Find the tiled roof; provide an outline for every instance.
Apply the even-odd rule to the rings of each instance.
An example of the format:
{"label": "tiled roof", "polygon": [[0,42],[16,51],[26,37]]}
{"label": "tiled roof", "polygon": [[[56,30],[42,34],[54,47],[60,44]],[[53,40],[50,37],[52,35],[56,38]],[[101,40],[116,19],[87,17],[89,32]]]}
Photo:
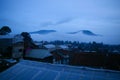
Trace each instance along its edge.
{"label": "tiled roof", "polygon": [[30,50],[27,54],[26,52],[25,58],[26,57],[32,58],[43,59],[47,57],[52,56],[52,55],[48,50],[42,49],[34,49]]}
{"label": "tiled roof", "polygon": [[1,73],[0,74],[0,80],[120,80],[120,72],[118,71],[101,70],[96,70],[84,68],[76,67],[65,65],[54,64],[44,63],[32,61],[30,61],[24,60],[20,62],[14,66],[5,71]]}

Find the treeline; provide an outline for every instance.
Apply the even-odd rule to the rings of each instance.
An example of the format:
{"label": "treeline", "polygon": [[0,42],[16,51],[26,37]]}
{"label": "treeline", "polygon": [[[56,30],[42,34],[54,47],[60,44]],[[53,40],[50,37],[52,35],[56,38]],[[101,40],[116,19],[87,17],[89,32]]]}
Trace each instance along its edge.
{"label": "treeline", "polygon": [[111,45],[102,43],[98,43],[94,41],[95,42],[84,43],[86,42],[72,41],[65,41],[58,40],[54,41],[41,41],[41,43],[43,43],[45,45],[49,44],[58,45],[67,45],[71,51],[72,50],[78,52],[85,52],[86,51],[91,52],[96,51],[94,52],[105,53],[120,53],[120,45]]}

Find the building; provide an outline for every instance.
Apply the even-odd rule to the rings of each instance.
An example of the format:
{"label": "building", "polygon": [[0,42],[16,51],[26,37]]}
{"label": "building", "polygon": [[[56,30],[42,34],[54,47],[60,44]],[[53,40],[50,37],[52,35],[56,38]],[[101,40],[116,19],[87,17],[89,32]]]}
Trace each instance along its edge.
{"label": "building", "polygon": [[53,55],[54,59],[54,63],[65,64],[69,64],[69,52],[70,51],[61,49],[57,49],[51,52]]}
{"label": "building", "polygon": [[18,43],[14,43],[13,46],[12,57],[13,59],[17,59],[18,60],[23,58],[24,43],[22,42],[16,42]]}
{"label": "building", "polygon": [[23,60],[21,61],[12,67],[5,71],[1,73],[0,74],[0,80],[120,80],[120,71],[116,71],[103,69],[98,69],[83,67],[78,67],[65,65],[55,64],[46,63],[31,61],[25,60]]}
{"label": "building", "polygon": [[6,58],[10,58],[12,54],[12,46],[13,42],[12,44],[13,38],[12,36],[4,35],[0,35],[0,53],[2,56],[2,57]]}
{"label": "building", "polygon": [[120,70],[120,54],[110,54],[112,53],[106,54],[104,52],[104,54],[92,52],[82,52],[78,53],[72,53],[70,59],[70,63],[69,61],[70,65],[79,66],[88,66],[100,68],[103,68],[116,70]]}
{"label": "building", "polygon": [[51,53],[46,49],[28,49],[28,50],[25,55],[25,59],[35,60],[43,62],[47,62],[52,63],[53,61],[53,57]]}
{"label": "building", "polygon": [[43,46],[50,51],[52,51],[56,50],[56,46],[52,44],[48,44]]}
{"label": "building", "polygon": [[69,47],[66,45],[59,45],[60,49],[67,50],[69,50]]}

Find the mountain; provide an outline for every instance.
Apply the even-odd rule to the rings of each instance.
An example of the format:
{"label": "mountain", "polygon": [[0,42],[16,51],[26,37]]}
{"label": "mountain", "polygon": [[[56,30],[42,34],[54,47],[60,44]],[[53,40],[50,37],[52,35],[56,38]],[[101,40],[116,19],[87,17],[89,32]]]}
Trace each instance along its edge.
{"label": "mountain", "polygon": [[[94,33],[88,30],[78,30],[80,31],[66,33],[61,31],[51,30],[40,30],[38,31],[30,32],[30,33],[32,37],[35,41],[44,40],[51,41],[58,40],[62,40],[67,41],[65,40],[74,41],[78,41],[85,42],[96,41],[101,42],[101,38],[104,38],[102,37],[101,37]],[[69,35],[72,34],[74,35]],[[40,34],[42,35],[39,35]]]}
{"label": "mountain", "polygon": [[40,30],[38,31],[30,32],[30,34],[47,34],[56,32],[56,30]]}
{"label": "mountain", "polygon": [[[88,30],[78,30],[80,31],[66,33],[61,31],[51,30],[40,30],[38,31],[30,32],[32,38],[36,41],[41,41],[39,40],[47,41],[45,40],[49,41],[60,40],[68,41],[66,40],[73,41],[88,42],[96,41],[97,42],[102,42],[104,37],[105,36],[102,37],[97,34],[94,33]],[[72,34],[74,35],[69,35]]]}
{"label": "mountain", "polygon": [[[73,32],[69,32],[66,34],[77,34],[81,32],[82,32],[82,34],[90,36],[101,36],[98,34],[96,34],[91,31],[87,30],[78,30],[80,31]],[[53,33],[58,31],[55,30],[40,30],[38,31],[30,32],[30,34],[39,34],[43,35],[44,34],[48,34]]]}
{"label": "mountain", "polygon": [[78,30],[80,31],[72,32],[68,32],[68,34],[77,34],[81,32],[86,35],[91,36],[101,36],[98,34],[96,34],[91,31],[87,30]]}

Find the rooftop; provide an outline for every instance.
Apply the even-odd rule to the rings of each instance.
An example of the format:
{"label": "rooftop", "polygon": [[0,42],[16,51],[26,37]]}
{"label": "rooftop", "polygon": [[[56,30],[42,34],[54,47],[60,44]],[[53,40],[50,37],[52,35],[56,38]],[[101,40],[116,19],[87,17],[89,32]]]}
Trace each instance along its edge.
{"label": "rooftop", "polygon": [[21,61],[12,67],[1,73],[0,74],[0,80],[120,80],[120,73],[119,71],[115,71],[99,69],[95,69],[79,67],[75,67],[66,65],[54,64],[38,62],[25,60],[21,60]]}
{"label": "rooftop", "polygon": [[52,56],[52,55],[48,50],[42,49],[32,49],[27,52],[29,53],[26,53],[25,57],[35,58],[39,59],[43,59],[47,57]]}

